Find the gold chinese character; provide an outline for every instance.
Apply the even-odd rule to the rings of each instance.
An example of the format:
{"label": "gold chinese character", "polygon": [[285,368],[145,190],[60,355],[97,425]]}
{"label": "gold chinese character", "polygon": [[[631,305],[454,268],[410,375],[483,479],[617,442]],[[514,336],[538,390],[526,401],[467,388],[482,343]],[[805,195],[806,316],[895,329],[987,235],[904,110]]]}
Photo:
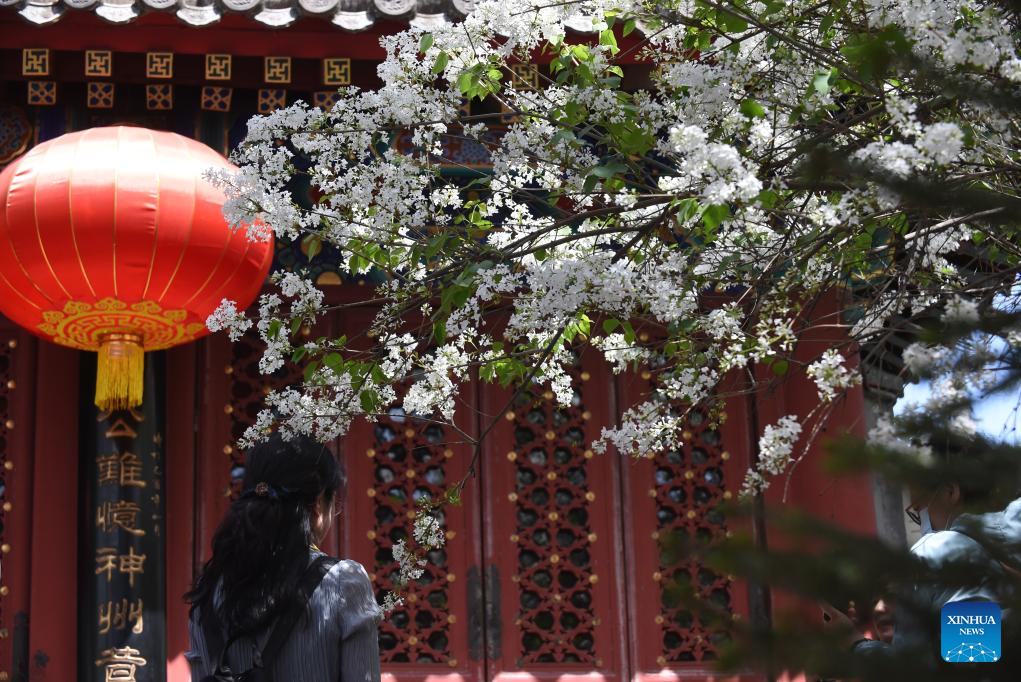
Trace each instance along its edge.
{"label": "gold chinese character", "polygon": [[95,559],[96,563],[95,575],[99,575],[105,572],[108,583],[112,578],[112,574],[117,568],[117,559],[118,557],[116,548],[110,547],[98,548]]}
{"label": "gold chinese character", "polygon": [[144,562],[146,558],[146,554],[135,554],[134,548],[129,548],[128,554],[123,554],[119,556],[119,572],[128,574],[129,586],[134,587],[135,574],[144,574]]}
{"label": "gold chinese character", "polygon": [[141,459],[133,453],[128,452],[121,454],[114,454],[98,457],[96,461],[100,485],[114,483],[123,486],[130,486],[145,488],[147,484],[141,477],[143,473]]}
{"label": "gold chinese character", "polygon": [[104,635],[112,629],[122,630],[132,623],[132,632],[139,635],[144,631],[143,602],[141,598],[129,602],[128,598],[123,598],[118,602],[108,601],[99,605],[99,616],[98,620],[99,634]]}
{"label": "gold chinese character", "polygon": [[135,536],[145,536],[145,531],[137,527],[137,519],[141,509],[137,503],[126,501],[111,502],[107,501],[96,509],[96,526],[105,532],[111,532],[118,527]]}
{"label": "gold chinese character", "polygon": [[105,675],[104,682],[136,682],[136,669],[146,665],[146,659],[140,656],[141,652],[136,649],[127,646],[108,649],[102,652],[102,657],[96,661],[96,667],[105,666]]}

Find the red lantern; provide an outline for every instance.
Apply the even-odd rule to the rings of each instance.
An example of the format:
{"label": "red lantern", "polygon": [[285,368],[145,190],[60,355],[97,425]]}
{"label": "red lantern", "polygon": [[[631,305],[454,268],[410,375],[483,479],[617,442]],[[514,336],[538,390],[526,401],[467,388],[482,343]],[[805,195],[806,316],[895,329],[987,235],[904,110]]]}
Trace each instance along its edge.
{"label": "red lantern", "polygon": [[206,333],[205,320],[223,298],[235,299],[243,309],[256,297],[270,268],[273,242],[249,242],[243,230],[232,231],[220,214],[225,195],[202,177],[207,168],[233,168],[223,157],[201,143],[173,133],[123,126],[87,129],[39,144],[0,172],[0,312],[27,329],[59,344],[100,353],[96,403],[102,409],[121,409],[142,403],[142,350],[158,350],[194,340]]}

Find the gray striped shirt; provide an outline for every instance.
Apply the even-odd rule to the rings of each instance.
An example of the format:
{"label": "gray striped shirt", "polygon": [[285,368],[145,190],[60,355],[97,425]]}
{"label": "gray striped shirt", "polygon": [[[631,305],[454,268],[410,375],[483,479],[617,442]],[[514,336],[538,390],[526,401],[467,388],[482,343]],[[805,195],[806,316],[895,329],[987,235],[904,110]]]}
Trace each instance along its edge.
{"label": "gray striped shirt", "polygon": [[[278,682],[380,682],[380,672],[377,625],[383,614],[374,597],[371,583],[363,567],[357,562],[343,559],[327,573],[310,599],[311,620],[300,620],[282,648],[273,668],[274,680]],[[190,645],[186,657],[190,663],[193,682],[198,682],[211,673],[216,663],[207,647],[196,612],[189,624]],[[256,644],[261,648],[268,637],[267,631],[255,640],[242,639],[231,646],[226,659],[233,671],[242,672],[251,668]]]}

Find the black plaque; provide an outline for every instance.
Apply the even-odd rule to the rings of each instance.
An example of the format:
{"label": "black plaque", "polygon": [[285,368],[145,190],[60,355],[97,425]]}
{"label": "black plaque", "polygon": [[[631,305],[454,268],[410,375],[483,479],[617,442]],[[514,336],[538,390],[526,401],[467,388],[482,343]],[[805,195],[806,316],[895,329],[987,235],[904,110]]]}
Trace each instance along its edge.
{"label": "black plaque", "polygon": [[96,356],[89,354],[83,364],[81,438],[82,505],[80,517],[83,521],[80,553],[81,591],[79,618],[79,680],[101,682],[163,682],[166,678],[164,520],[164,361],[162,353],[145,354],[144,404],[136,409],[103,413],[93,406]]}

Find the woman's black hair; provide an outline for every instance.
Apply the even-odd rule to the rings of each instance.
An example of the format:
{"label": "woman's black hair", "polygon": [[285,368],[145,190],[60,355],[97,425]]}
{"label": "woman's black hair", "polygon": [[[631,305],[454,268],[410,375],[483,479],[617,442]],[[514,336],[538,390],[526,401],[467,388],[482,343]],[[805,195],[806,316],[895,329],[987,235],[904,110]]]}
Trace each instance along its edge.
{"label": "woman's black hair", "polygon": [[212,557],[205,565],[192,590],[185,595],[193,614],[197,607],[202,614],[214,607],[214,596],[222,588],[222,597],[215,601],[216,614],[230,634],[258,632],[268,625],[277,615],[297,601],[299,581],[309,562],[312,542],[312,515],[316,501],[321,495],[330,501],[343,492],[343,472],[337,460],[324,445],[305,437],[286,440],[275,434],[247,452],[242,494],[231,506],[214,535]]}

